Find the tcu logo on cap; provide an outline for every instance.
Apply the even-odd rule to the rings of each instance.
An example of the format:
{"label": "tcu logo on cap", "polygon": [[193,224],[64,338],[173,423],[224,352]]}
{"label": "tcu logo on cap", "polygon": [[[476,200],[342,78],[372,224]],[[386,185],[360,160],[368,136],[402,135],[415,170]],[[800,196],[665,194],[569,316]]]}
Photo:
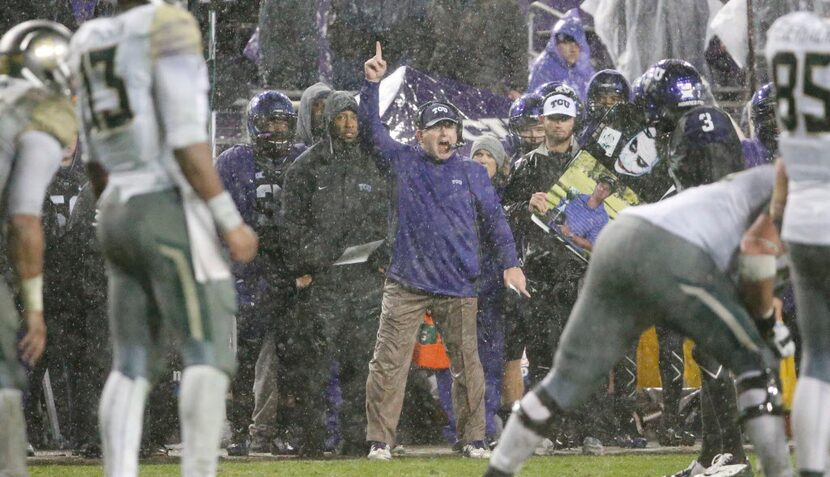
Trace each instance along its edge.
{"label": "tcu logo on cap", "polygon": [[545,101],[543,109],[543,114],[546,116],[554,114],[560,114],[573,117],[577,115],[575,100],[567,96],[560,94],[549,96]]}
{"label": "tcu logo on cap", "polygon": [[432,108],[431,112],[434,114],[439,113],[449,113],[449,111],[445,106],[439,105],[437,105]]}
{"label": "tcu logo on cap", "polygon": [[552,98],[549,104],[551,107],[560,106],[567,108],[571,107],[571,102],[569,99],[562,97],[555,97],[557,98]]}

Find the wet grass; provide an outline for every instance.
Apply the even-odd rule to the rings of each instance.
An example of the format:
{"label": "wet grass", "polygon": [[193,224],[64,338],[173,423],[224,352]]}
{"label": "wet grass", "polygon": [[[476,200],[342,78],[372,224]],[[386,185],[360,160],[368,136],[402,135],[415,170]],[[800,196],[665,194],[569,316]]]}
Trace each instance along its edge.
{"label": "wet grass", "polygon": [[[234,477],[241,476],[316,476],[349,477],[386,476],[393,477],[416,476],[481,476],[486,467],[486,462],[478,461],[451,456],[436,457],[411,457],[397,458],[390,462],[370,462],[364,459],[345,460],[337,459],[313,461],[285,460],[252,461],[234,460],[221,460],[218,475]],[[534,457],[527,464],[520,476],[591,477],[641,477],[660,476],[673,473],[686,467],[694,456],[693,454],[672,454],[668,455],[624,455],[593,457],[577,456]],[[41,464],[29,468],[32,477],[64,477],[99,476],[103,474],[101,466],[79,465],[53,465]],[[180,471],[178,464],[141,464],[140,477],[179,476]]]}

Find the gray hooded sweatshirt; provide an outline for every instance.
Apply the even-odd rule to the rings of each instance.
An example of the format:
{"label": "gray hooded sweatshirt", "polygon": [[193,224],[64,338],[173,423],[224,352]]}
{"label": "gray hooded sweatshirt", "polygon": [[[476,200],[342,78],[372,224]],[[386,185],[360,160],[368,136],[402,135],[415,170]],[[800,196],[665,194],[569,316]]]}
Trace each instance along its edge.
{"label": "gray hooded sweatshirt", "polygon": [[319,82],[310,86],[302,93],[299,108],[297,128],[297,140],[309,147],[316,142],[312,133],[312,106],[315,100],[322,95],[330,93],[332,91],[330,87],[324,83]]}

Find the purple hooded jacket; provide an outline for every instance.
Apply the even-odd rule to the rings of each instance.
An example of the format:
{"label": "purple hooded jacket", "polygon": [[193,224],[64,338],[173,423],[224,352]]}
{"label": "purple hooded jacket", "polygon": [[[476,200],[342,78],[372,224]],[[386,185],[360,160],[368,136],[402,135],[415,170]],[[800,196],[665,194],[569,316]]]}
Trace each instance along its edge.
{"label": "purple hooded jacket", "polygon": [[390,175],[392,189],[390,222],[388,237],[392,239],[392,257],[387,276],[402,285],[431,294],[459,297],[475,297],[482,266],[481,251],[488,250],[495,254],[502,270],[519,266],[514,240],[496,193],[484,168],[475,162],[463,160],[457,151],[446,161],[433,160],[420,146],[405,145],[393,140],[379,118],[379,83],[364,81],[360,94],[359,112],[360,124],[368,126],[364,139],[369,140],[378,154],[377,165],[381,171]]}
{"label": "purple hooded jacket", "polygon": [[[594,73],[590,58],[590,48],[582,24],[579,9],[570,9],[565,16],[555,24],[552,30],[551,37],[544,52],[535,60],[529,76],[528,91],[533,91],[541,85],[553,81],[562,81],[576,90],[582,100],[586,100],[587,86]],[[576,62],[573,66],[568,66],[565,60],[560,56],[556,44],[556,36],[559,32],[568,35],[575,39],[580,48],[580,53]]]}

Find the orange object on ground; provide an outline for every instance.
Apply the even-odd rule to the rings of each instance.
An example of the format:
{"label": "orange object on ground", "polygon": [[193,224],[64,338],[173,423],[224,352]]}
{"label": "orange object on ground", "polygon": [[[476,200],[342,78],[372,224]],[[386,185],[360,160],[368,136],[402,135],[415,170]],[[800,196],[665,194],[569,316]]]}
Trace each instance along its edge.
{"label": "orange object on ground", "polygon": [[449,359],[442,339],[436,328],[431,316],[425,313],[424,322],[419,329],[419,334],[416,342],[412,360],[417,365],[422,368],[431,369],[448,369],[450,365]]}

